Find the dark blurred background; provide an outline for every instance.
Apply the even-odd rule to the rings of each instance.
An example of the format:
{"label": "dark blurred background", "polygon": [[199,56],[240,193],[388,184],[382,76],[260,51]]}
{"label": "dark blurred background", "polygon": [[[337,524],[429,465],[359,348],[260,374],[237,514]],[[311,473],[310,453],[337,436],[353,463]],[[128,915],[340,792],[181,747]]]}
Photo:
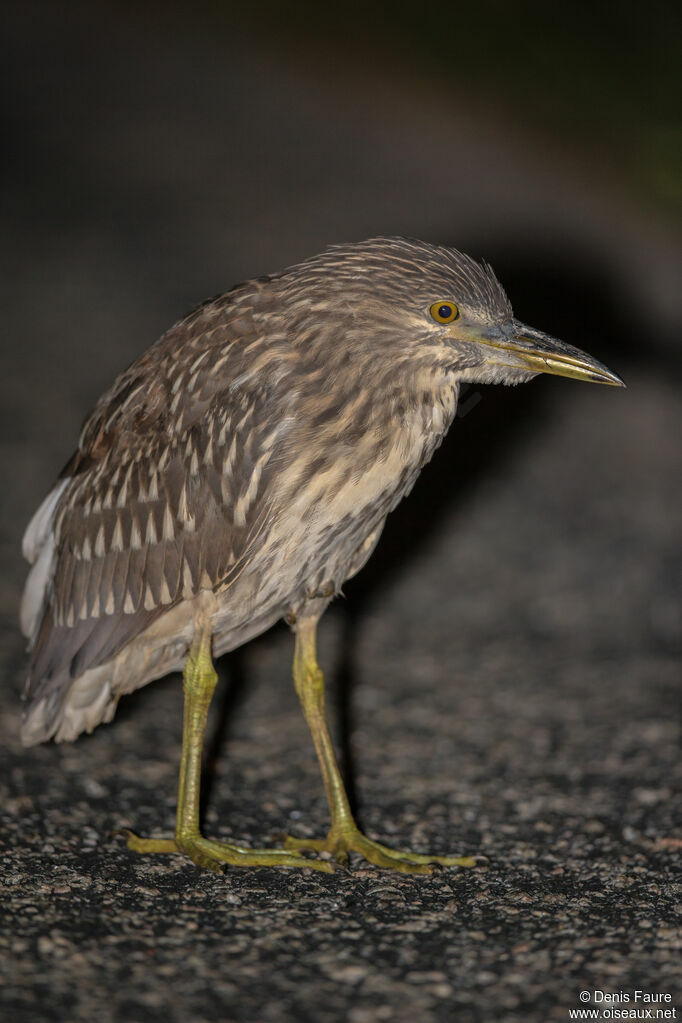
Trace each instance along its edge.
{"label": "dark blurred background", "polygon": [[341,7],[306,4],[157,3],[66,5],[28,2],[4,5],[3,237],[7,253],[3,300],[7,431],[11,439],[26,407],[50,408],[51,427],[41,415],[25,426],[48,456],[40,466],[23,466],[15,511],[21,519],[47,485],[43,472],[68,456],[81,415],[117,371],[190,306],[250,275],[275,270],[336,241],[395,232],[453,244],[492,262],[508,290],[519,316],[617,362],[668,360],[677,367],[681,307],[676,227],[680,210],[680,9],[673,3],[541,4],[478,3]]}
{"label": "dark blurred background", "polygon": [[[69,1018],[307,1020],[565,1019],[579,982],[616,988],[680,975],[668,938],[676,904],[669,858],[677,851],[681,428],[680,389],[681,14],[678,3],[425,3],[381,6],[211,2],[63,3],[25,1],[2,5],[2,302],[0,590],[6,779],[4,843],[11,890],[3,939],[10,952],[7,1002],[17,1018]],[[411,496],[393,515],[376,555],[325,620],[322,635],[339,743],[360,814],[374,834],[487,854],[493,867],[448,881],[376,880],[376,872],[321,881],[264,871],[209,879],[178,862],[134,863],[106,834],[122,824],[161,834],[171,828],[180,725],[179,681],[167,679],[123,702],[115,724],[67,749],[19,750],[16,738],[24,654],[15,621],[24,572],[18,548],[25,524],[73,449],[82,418],[114,375],[191,306],[242,279],[282,268],[334,242],[398,233],[456,246],[493,264],[521,319],[589,351],[627,379],[627,392],[547,378],[518,389],[487,388],[467,395],[459,420]],[[220,666],[233,683],[219,696],[209,748],[208,823],[256,843],[292,826],[310,835],[326,826],[317,774],[288,681],[289,636],[278,628]],[[232,949],[230,980],[223,978],[221,943]],[[201,949],[184,942],[200,920]]]}

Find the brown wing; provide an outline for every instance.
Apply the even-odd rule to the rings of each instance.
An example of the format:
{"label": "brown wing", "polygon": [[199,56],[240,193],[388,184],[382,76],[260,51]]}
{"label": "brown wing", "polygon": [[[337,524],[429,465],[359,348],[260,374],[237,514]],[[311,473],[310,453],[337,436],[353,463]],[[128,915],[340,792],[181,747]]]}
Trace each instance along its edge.
{"label": "brown wing", "polygon": [[205,305],[176,327],[124,373],[99,403],[83,429],[78,449],[62,475],[70,478],[57,506],[54,523],[55,559],[31,653],[28,695],[33,701],[63,688],[89,668],[106,662],[165,611],[202,590],[225,586],[247,563],[265,515],[271,453],[282,425],[272,394],[257,367],[267,359],[287,358],[285,350],[264,340],[248,314],[255,304],[236,294]]}

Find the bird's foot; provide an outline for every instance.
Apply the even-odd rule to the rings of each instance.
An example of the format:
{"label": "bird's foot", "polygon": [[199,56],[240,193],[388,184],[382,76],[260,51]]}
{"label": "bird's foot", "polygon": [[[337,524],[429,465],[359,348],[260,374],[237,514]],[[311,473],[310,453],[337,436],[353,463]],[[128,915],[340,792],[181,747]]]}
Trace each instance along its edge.
{"label": "bird's foot", "polygon": [[120,832],[125,835],[128,848],[139,853],[184,853],[199,867],[220,873],[224,871],[226,865],[247,867],[274,866],[296,868],[308,868],[333,873],[334,866],[325,860],[308,859],[285,848],[263,849],[252,849],[233,844],[209,840],[200,835],[185,836],[179,839],[144,839],[128,830]]}
{"label": "bird's foot", "polygon": [[307,849],[317,852],[326,852],[339,864],[347,866],[350,852],[355,852],[371,863],[381,867],[406,873],[429,874],[433,872],[434,867],[454,866],[465,867],[474,867],[477,861],[471,857],[438,856],[393,849],[368,838],[353,824],[332,828],[325,839],[298,839],[287,836],[284,843],[285,849],[294,851]]}

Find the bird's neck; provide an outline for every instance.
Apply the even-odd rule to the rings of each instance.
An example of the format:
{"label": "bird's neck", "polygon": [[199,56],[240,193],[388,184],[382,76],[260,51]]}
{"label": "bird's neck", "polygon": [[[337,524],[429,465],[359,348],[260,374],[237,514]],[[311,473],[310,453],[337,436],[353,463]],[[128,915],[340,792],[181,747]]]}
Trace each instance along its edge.
{"label": "bird's neck", "polygon": [[373,478],[373,485],[392,493],[391,508],[412,488],[421,469],[431,458],[442,441],[456,414],[459,385],[452,381],[435,380],[427,377],[414,379],[410,388],[402,387],[385,394],[374,410],[373,421],[369,423],[359,448]]}

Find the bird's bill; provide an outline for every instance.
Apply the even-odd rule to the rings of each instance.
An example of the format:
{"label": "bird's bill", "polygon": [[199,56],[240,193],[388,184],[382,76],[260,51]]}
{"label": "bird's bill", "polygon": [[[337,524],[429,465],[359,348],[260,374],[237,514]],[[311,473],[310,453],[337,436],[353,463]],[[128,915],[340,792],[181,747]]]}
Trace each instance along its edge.
{"label": "bird's bill", "polygon": [[477,339],[492,350],[488,361],[536,373],[543,373],[569,377],[580,380],[621,387],[626,386],[620,377],[588,354],[559,340],[516,321],[481,336]]}

